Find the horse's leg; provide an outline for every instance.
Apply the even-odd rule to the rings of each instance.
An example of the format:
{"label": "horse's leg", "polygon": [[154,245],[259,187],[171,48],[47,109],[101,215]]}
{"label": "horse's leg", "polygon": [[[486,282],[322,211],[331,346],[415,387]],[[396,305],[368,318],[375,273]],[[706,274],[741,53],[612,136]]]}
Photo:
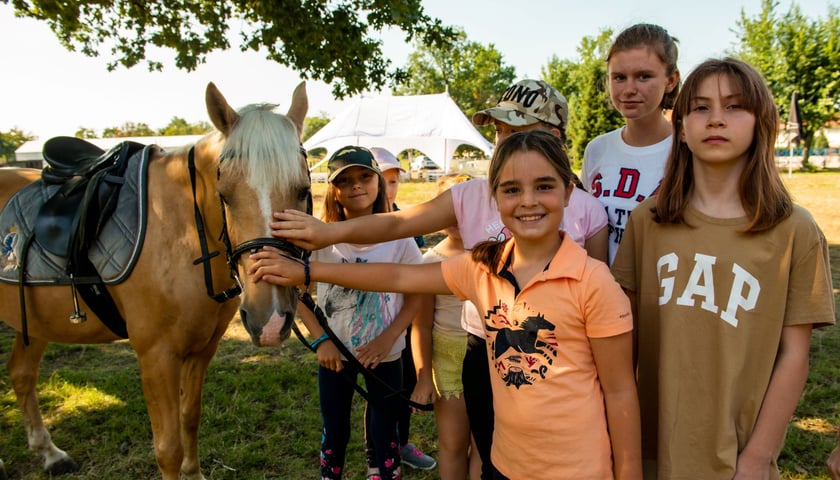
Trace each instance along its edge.
{"label": "horse's leg", "polygon": [[152,428],[155,455],[163,480],[179,480],[179,473],[184,453],[180,434],[179,401],[179,385],[182,360],[169,348],[165,346],[165,342],[160,342],[158,347],[137,351],[141,374],[142,385]]}
{"label": "horse's leg", "polygon": [[49,342],[30,337],[30,346],[24,346],[22,334],[18,333],[7,366],[18,403],[22,412],[29,448],[43,457],[45,472],[55,475],[78,471],[80,467],[68,454],[55,446],[49,433],[44,426],[38,403],[36,388],[39,373],[40,361]]}
{"label": "horse's leg", "polygon": [[2,460],[0,460],[0,480],[7,480],[7,476],[5,470]]}
{"label": "horse's leg", "polygon": [[214,355],[218,345],[218,338],[202,352],[188,356],[182,369],[181,382],[182,387],[181,408],[182,441],[184,448],[184,457],[181,467],[181,471],[185,480],[204,480],[200,470],[198,439],[198,434],[201,417],[203,387],[207,369]]}

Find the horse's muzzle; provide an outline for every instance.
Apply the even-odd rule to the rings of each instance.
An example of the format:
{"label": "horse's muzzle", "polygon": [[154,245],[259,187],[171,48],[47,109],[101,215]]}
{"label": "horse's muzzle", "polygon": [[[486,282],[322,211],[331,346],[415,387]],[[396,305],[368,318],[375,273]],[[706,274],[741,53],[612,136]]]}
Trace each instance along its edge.
{"label": "horse's muzzle", "polygon": [[253,324],[248,322],[248,315],[246,310],[240,310],[240,317],[243,325],[249,333],[253,343],[259,347],[273,347],[278,346],[290,336],[291,327],[294,320],[292,312],[287,312],[283,313],[273,312],[267,323],[261,328]]}

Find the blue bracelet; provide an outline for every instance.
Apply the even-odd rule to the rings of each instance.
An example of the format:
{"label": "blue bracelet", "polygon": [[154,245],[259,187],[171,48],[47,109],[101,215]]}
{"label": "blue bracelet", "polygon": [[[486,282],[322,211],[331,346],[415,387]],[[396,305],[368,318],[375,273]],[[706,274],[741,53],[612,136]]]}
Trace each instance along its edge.
{"label": "blue bracelet", "polygon": [[327,333],[323,333],[319,338],[315,340],[310,344],[310,348],[314,351],[316,351],[318,346],[323,342],[328,339],[329,339],[329,335]]}
{"label": "blue bracelet", "polygon": [[309,257],[304,258],[304,273],[305,277],[304,286],[306,290],[308,290],[311,282],[310,271],[310,266]]}

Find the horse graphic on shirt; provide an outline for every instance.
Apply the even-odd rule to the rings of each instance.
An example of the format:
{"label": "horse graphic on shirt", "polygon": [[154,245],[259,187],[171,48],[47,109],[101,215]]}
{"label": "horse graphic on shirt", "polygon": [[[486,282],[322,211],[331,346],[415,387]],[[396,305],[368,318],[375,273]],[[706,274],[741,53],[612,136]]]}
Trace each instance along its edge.
{"label": "horse graphic on shirt", "polygon": [[[546,364],[551,365],[558,352],[554,346],[544,341],[539,339],[539,332],[543,330],[554,331],[555,325],[548,321],[541,313],[525,319],[517,329],[505,327],[498,328],[491,325],[486,325],[488,332],[497,332],[490,346],[498,370],[500,366],[500,358],[510,350],[524,354],[524,358],[518,355],[511,355],[506,358],[512,364],[520,364],[524,361],[532,374],[536,374],[543,378],[547,368],[544,364],[531,368],[541,357]],[[530,377],[522,367],[515,365],[510,365],[506,368],[501,364],[503,377],[507,385],[512,385],[518,388],[524,384],[532,384],[535,377]]]}

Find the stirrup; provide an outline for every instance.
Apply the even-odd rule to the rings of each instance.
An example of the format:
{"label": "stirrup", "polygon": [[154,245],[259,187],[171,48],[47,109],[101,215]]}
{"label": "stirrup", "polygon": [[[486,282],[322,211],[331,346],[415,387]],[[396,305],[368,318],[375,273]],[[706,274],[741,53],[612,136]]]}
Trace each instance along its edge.
{"label": "stirrup", "polygon": [[69,274],[72,297],[73,298],[74,310],[68,320],[73,324],[80,324],[86,321],[86,313],[80,310],[75,282],[75,278],[73,274]]}

